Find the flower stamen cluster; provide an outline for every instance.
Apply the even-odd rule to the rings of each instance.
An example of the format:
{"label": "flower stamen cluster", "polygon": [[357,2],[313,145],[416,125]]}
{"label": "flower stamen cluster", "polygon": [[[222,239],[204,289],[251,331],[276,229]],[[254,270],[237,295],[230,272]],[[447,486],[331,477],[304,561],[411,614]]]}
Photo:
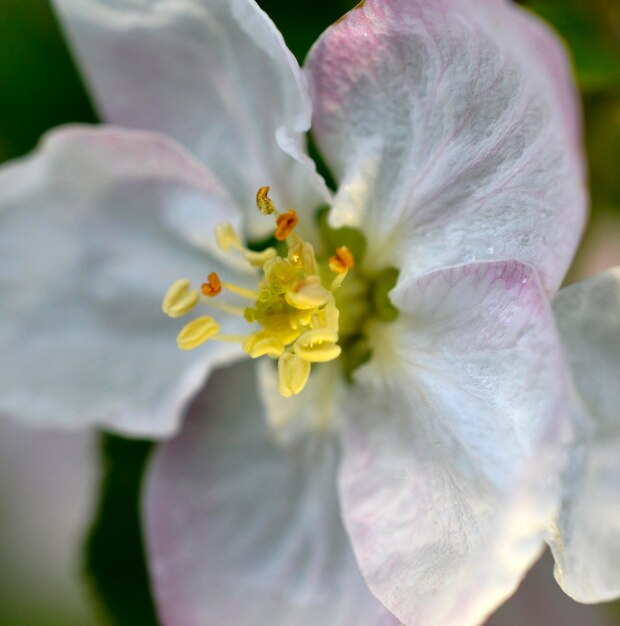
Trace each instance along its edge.
{"label": "flower stamen cluster", "polygon": [[[190,322],[182,329],[177,338],[178,348],[191,351],[209,340],[239,342],[245,352],[253,358],[267,356],[278,360],[279,393],[285,398],[300,393],[307,383],[313,363],[322,363],[337,359],[343,351],[339,343],[339,312],[334,293],[341,286],[349,271],[355,264],[354,256],[346,246],[337,247],[326,268],[320,268],[313,246],[293,231],[298,223],[298,217],[294,209],[279,214],[268,195],[269,187],[260,187],[256,197],[257,208],[262,214],[276,216],[275,240],[286,242],[286,253],[280,255],[274,246],[258,252],[248,249],[242,242],[232,225],[227,223],[216,227],[216,238],[221,249],[230,254],[239,253],[252,266],[263,273],[254,290],[223,281],[216,272],[211,272],[199,291],[191,288],[190,280],[184,279],[177,281],[170,287],[163,300],[162,310],[171,317],[178,317],[189,313],[200,303],[243,318],[250,324],[259,324],[259,329],[247,335],[227,335],[220,332],[221,327],[212,316],[202,316]],[[251,302],[249,306],[240,306],[214,299],[224,291]]]}

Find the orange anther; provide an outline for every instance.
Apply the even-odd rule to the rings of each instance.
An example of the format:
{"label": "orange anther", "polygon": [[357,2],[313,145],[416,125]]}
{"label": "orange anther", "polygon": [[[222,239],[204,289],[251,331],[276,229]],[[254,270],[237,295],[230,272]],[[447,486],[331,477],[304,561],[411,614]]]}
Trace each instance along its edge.
{"label": "orange anther", "polygon": [[270,188],[269,186],[263,186],[258,189],[256,196],[256,203],[259,210],[262,214],[267,215],[273,214],[275,211],[275,206],[272,200],[268,196]]}
{"label": "orange anther", "polygon": [[276,227],[275,238],[280,241],[284,241],[291,233],[298,223],[298,217],[296,212],[292,209],[279,215],[276,219]]}
{"label": "orange anther", "polygon": [[220,293],[222,289],[220,278],[216,272],[211,272],[208,276],[208,282],[202,284],[201,288],[203,295],[210,297],[214,297]]}
{"label": "orange anther", "polygon": [[328,264],[331,271],[338,274],[342,274],[346,272],[355,265],[355,260],[353,255],[346,246],[341,246],[336,249],[335,254],[329,259]]}

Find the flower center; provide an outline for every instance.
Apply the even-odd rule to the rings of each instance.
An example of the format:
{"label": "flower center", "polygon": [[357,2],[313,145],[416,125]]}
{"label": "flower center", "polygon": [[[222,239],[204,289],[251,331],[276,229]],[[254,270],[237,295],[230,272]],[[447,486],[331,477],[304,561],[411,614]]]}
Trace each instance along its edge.
{"label": "flower center", "polygon": [[[299,220],[295,210],[279,213],[268,195],[270,187],[262,187],[257,192],[256,201],[258,210],[265,215],[275,215],[275,244],[256,252],[245,246],[231,224],[220,224],[216,230],[217,243],[225,252],[242,256],[257,272],[257,284],[254,290],[221,281],[217,273],[211,272],[199,290],[192,288],[189,279],[178,280],[168,289],[162,304],[163,312],[172,317],[180,317],[190,312],[200,303],[227,313],[242,317],[255,328],[248,335],[224,335],[217,321],[211,316],[200,317],[186,324],[177,337],[178,347],[183,350],[195,349],[208,340],[239,342],[245,352],[253,358],[267,356],[278,360],[278,384],[280,395],[287,397],[300,393],[308,381],[313,364],[336,360],[344,352],[343,367],[347,377],[358,366],[370,357],[363,330],[363,321],[374,313],[386,321],[396,317],[397,311],[389,301],[387,293],[395,283],[398,271],[392,268],[371,276],[356,267],[356,255],[363,255],[365,244],[364,235],[352,229],[329,229],[324,212],[319,220],[323,249],[333,251],[328,258],[318,258],[312,245],[294,232]],[[246,306],[224,301],[219,297],[225,290],[234,298],[244,300]]]}

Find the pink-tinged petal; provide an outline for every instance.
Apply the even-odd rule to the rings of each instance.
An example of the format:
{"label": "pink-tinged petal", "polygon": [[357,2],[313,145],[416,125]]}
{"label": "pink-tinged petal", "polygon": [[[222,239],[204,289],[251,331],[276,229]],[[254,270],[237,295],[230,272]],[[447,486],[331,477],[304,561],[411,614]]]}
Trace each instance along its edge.
{"label": "pink-tinged petal", "polygon": [[574,142],[573,146],[584,168],[585,164],[580,154],[583,148],[581,105],[572,67],[565,48],[558,40],[559,36],[543,21],[528,10],[513,6],[512,18],[515,24],[515,29],[523,39],[523,43],[545,75],[545,79],[548,83],[550,98],[555,98],[555,105],[562,116],[567,130]]}
{"label": "pink-tinged petal", "polygon": [[582,402],[584,412],[590,421],[581,445],[574,450],[571,466],[567,474],[562,508],[555,525],[551,545],[556,561],[555,575],[562,588],[575,599],[582,602],[599,602],[620,597],[620,267],[561,290],[553,304],[561,335],[567,350],[574,381]]}
{"label": "pink-tinged petal", "polygon": [[332,224],[358,226],[368,234],[370,257],[418,275],[437,268],[472,261],[512,258],[535,265],[548,291],[558,288],[574,253],[584,222],[587,204],[579,142],[578,107],[563,49],[544,27],[510,3],[479,0],[369,0],[326,31],[310,53],[307,70],[315,103],[314,132],[320,148],[340,183],[331,216]]}
{"label": "pink-tinged petal", "polygon": [[552,573],[552,557],[546,552],[544,557],[533,567],[515,594],[486,622],[485,626],[567,626],[617,626],[611,611],[602,606],[588,606],[577,603],[561,591],[554,579]]}
{"label": "pink-tinged petal", "polygon": [[177,350],[175,337],[183,322],[167,318],[161,311],[162,298],[169,286],[179,278],[189,278],[197,287],[209,271],[219,270],[224,278],[232,274],[184,237],[185,219],[196,226],[200,214],[204,223],[193,234],[201,241],[220,222],[237,218],[228,198],[207,170],[175,144],[155,134],[109,128],[72,127],[50,133],[33,155],[4,167],[0,173],[0,347],[4,367],[0,368],[0,413],[12,414],[39,425],[78,428],[96,424],[132,435],[161,436],[174,432],[186,402],[202,383],[210,368],[237,355],[237,348],[219,343],[190,353]]}
{"label": "pink-tinged petal", "polygon": [[266,236],[273,224],[256,213],[254,197],[259,186],[271,185],[273,199],[284,209],[313,210],[328,198],[327,190],[305,153],[305,135],[311,123],[311,102],[299,67],[273,23],[253,0],[162,0],[155,2],[111,2],[104,0],[53,0],[104,119],[115,124],[161,131],[176,139],[207,164],[225,184],[239,205],[248,209],[248,235]]}
{"label": "pink-tinged petal", "polygon": [[437,271],[420,279],[403,282],[393,293],[393,300],[402,312],[398,320],[377,330],[373,338],[375,357],[359,374],[349,400],[343,434],[343,459],[339,483],[344,519],[361,568],[372,591],[407,626],[466,626],[479,623],[513,592],[530,565],[540,556],[550,516],[555,512],[560,492],[559,476],[570,431],[565,407],[568,385],[561,349],[544,292],[534,269],[515,262],[487,262]]}
{"label": "pink-tinged petal", "polygon": [[204,626],[216,624],[287,626],[349,626],[353,624],[395,626],[399,623],[371,595],[357,567],[339,515],[335,483],[337,450],[332,438],[318,434],[285,448],[276,445],[270,435],[260,401],[252,362],[217,371],[191,408],[179,437],[159,447],[149,471],[144,511],[150,567],[157,606],[163,626]]}

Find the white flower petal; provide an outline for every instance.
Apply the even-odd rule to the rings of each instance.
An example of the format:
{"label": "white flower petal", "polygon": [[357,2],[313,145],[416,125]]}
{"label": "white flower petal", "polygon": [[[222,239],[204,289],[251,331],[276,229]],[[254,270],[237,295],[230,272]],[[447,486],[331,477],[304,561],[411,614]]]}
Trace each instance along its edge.
{"label": "white flower petal", "polygon": [[338,360],[316,365],[306,385],[300,394],[285,398],[278,391],[278,370],[267,360],[260,360],[257,364],[261,399],[265,408],[266,418],[275,440],[284,447],[302,440],[311,433],[336,431],[339,427],[341,419],[340,405],[349,390],[342,376],[341,364]]}
{"label": "white flower petal", "polygon": [[334,626],[369,625],[394,626],[399,623],[371,596],[357,567],[339,515],[335,484],[337,453],[333,440],[327,437],[310,437],[289,448],[280,448],[270,439],[260,402],[252,362],[216,372],[191,409],[179,437],[159,448],[150,469],[145,505],[148,550],[157,606],[163,626],[197,626],[229,623],[238,626],[316,626],[320,624]]}
{"label": "white flower petal", "polygon": [[331,216],[332,224],[358,226],[368,234],[370,257],[378,264],[405,267],[417,275],[440,267],[479,260],[512,258],[535,265],[549,291],[558,287],[573,255],[585,220],[586,206],[579,138],[577,102],[565,57],[553,35],[511,3],[474,0],[368,0],[327,31],[311,51],[307,67],[315,103],[313,132],[340,185]]}
{"label": "white flower petal", "polygon": [[0,370],[0,410],[44,426],[83,427],[96,424],[133,435],[162,436],[173,432],[185,402],[202,383],[209,368],[238,354],[234,347],[220,344],[189,354],[177,351],[175,337],[183,322],[170,320],[161,311],[162,296],[176,279],[187,278],[198,286],[209,271],[218,270],[227,275],[203,250],[189,244],[179,232],[185,218],[195,221],[202,214],[204,232],[212,232],[216,223],[237,217],[229,199],[206,169],[175,144],[151,133],[104,128],[73,127],[50,133],[35,154],[2,169],[0,176],[0,347],[4,366]]}
{"label": "white flower petal", "polygon": [[260,186],[271,185],[273,198],[283,209],[312,210],[328,198],[326,187],[314,170],[314,165],[306,155],[303,136],[310,126],[311,104],[300,69],[275,26],[253,0],[164,0],[144,2],[93,0],[55,0],[55,4],[98,104],[106,120],[122,126],[145,128],[164,132],[182,143],[209,166],[225,184],[239,205],[249,210],[248,232],[252,237],[270,234],[272,222],[261,217],[255,210],[255,193]]}
{"label": "white flower petal", "polygon": [[551,544],[556,562],[556,578],[566,592],[580,602],[600,602],[620,596],[620,267],[561,290],[553,304],[557,320],[567,351],[575,383],[588,415],[592,421],[582,446],[575,450],[572,469],[567,476],[566,492]]}
{"label": "white flower petal", "polygon": [[359,374],[349,400],[343,436],[343,459],[340,481],[343,516],[361,568],[372,591],[406,626],[465,626],[479,623],[514,591],[525,571],[542,552],[547,525],[559,499],[559,475],[569,433],[565,407],[568,385],[559,342],[544,293],[534,270],[513,261],[468,265],[439,271],[396,288],[393,299],[402,312],[400,318],[374,336],[375,357]]}

